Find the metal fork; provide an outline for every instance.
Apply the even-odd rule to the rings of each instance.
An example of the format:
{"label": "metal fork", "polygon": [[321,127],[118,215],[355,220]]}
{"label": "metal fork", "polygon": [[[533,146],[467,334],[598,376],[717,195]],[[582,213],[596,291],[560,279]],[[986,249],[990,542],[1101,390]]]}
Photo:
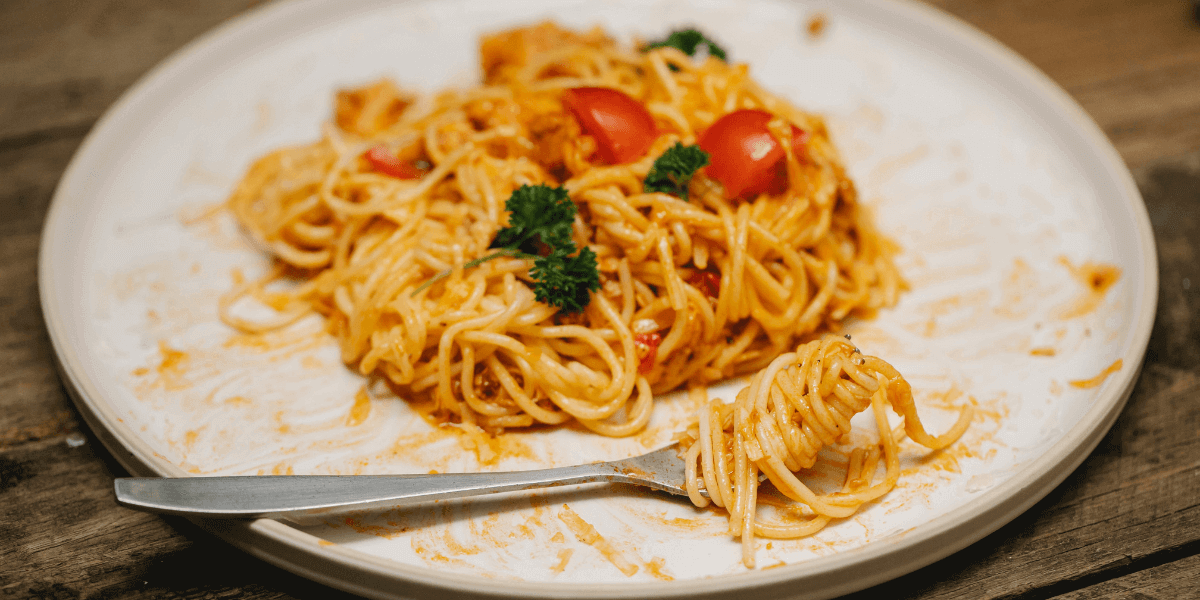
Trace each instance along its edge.
{"label": "metal fork", "polygon": [[420,475],[315,476],[227,476],[171,478],[117,478],[114,485],[118,503],[130,508],[151,512],[209,518],[285,518],[293,520],[350,512],[384,509],[426,501],[593,482],[608,482],[640,485],[678,495],[686,495],[685,464],[674,444],[646,454],[622,460],[532,471]]}

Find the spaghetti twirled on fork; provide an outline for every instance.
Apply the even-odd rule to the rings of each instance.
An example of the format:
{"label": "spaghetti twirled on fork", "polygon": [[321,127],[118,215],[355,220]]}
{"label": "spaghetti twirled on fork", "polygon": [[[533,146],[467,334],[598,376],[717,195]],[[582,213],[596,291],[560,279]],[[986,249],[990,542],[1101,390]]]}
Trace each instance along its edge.
{"label": "spaghetti twirled on fork", "polygon": [[[754,565],[754,537],[795,538],[811,535],[825,527],[832,519],[851,516],[862,506],[893,489],[900,475],[898,445],[905,435],[928,449],[942,449],[957,440],[969,426],[972,410],[966,404],[955,424],[942,436],[930,436],[920,421],[909,384],[888,362],[863,354],[847,339],[829,334],[822,339],[801,345],[794,351],[779,356],[753,378],[730,405],[715,400],[702,407],[681,441],[686,450],[688,494],[697,507],[712,503],[729,511],[730,533],[743,539],[743,560],[749,567]],[[815,466],[818,453],[850,432],[852,417],[870,407],[881,439],[878,445],[853,449],[843,490],[829,495],[817,495],[796,476],[796,472]],[[790,522],[761,521],[755,512],[761,473],[782,495],[812,512],[808,518]],[[892,431],[885,411],[889,406],[904,419],[902,428]],[[881,457],[887,469],[882,481],[872,484]]]}

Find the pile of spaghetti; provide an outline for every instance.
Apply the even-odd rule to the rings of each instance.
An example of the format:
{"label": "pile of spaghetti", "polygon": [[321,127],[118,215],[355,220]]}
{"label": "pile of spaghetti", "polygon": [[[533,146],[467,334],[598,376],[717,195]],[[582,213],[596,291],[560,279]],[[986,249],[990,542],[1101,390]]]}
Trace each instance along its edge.
{"label": "pile of spaghetti", "polygon": [[[281,328],[316,310],[340,343],[343,359],[364,374],[383,376],[402,394],[449,422],[481,432],[574,420],[603,435],[628,436],[648,423],[653,393],[757,371],[817,329],[835,330],[848,315],[867,315],[894,303],[903,285],[891,259],[895,248],[879,235],[861,206],[820,118],[800,110],[751,81],[746,65],[726,63],[719,48],[705,40],[637,47],[620,46],[601,31],[571,32],[547,23],[485,37],[481,46],[482,86],[418,98],[386,80],[337,94],[335,119],[319,142],[272,152],[253,164],[227,204],[244,227],[275,256],[275,268],[262,279],[239,282],[221,303],[222,319],[249,333]],[[269,318],[250,318],[237,306],[253,299],[274,309]],[[532,236],[529,222],[566,219]],[[549,198],[547,205],[520,204],[523,194]],[[707,43],[707,57],[688,54]]]}
{"label": "pile of spaghetti", "polygon": [[[918,416],[910,386],[892,366],[879,358],[864,355],[845,338],[827,334],[823,339],[800,345],[795,351],[783,354],[754,376],[731,405],[713,401],[701,408],[694,423],[681,437],[681,447],[686,448],[687,488],[690,499],[699,507],[712,503],[729,511],[730,534],[741,538],[745,566],[754,567],[754,537],[797,538],[815,534],[835,518],[850,517],[864,504],[883,496],[895,486],[899,476],[898,444],[905,436],[934,451],[954,443],[965,431],[971,421],[972,407],[965,404],[955,424],[944,434],[934,437],[926,432]],[[852,449],[842,491],[826,495],[817,495],[796,476],[796,472],[813,467],[822,449],[835,444],[850,432],[852,417],[870,407],[881,439],[877,445]],[[805,517],[774,522],[759,520],[756,508],[761,473],[775,489],[799,507],[807,508]],[[888,406],[903,418],[903,425],[893,432],[885,411]],[[873,483],[881,457],[886,467],[882,481]]]}

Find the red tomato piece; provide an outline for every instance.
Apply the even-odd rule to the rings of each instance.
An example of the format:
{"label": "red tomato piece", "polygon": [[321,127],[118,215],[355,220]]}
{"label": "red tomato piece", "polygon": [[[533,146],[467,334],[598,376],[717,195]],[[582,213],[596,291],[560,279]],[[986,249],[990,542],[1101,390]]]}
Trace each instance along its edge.
{"label": "red tomato piece", "polygon": [[575,116],[586,133],[596,139],[598,155],[608,164],[620,164],[630,162],[645,155],[651,145],[658,137],[653,117],[641,103],[620,91],[611,88],[583,87],[569,89],[564,92],[562,97],[565,105]]}
{"label": "red tomato piece", "polygon": [[716,272],[704,270],[697,270],[687,279],[688,283],[694,286],[707,296],[716,298],[719,297],[720,285],[720,275]]}
{"label": "red tomato piece", "polygon": [[367,151],[364,156],[376,171],[394,177],[402,179],[420,179],[425,172],[410,163],[402,161],[384,145],[378,145]]}
{"label": "red tomato piece", "polygon": [[656,358],[658,347],[662,340],[661,334],[655,332],[649,333],[637,334],[635,337],[635,347],[641,357],[638,372],[644,374],[653,369]]}
{"label": "red tomato piece", "polygon": [[[781,167],[785,152],[768,128],[768,124],[774,116],[770,112],[754,109],[743,109],[728,114],[720,118],[699,137],[698,146],[710,154],[710,163],[705,172],[724,186],[727,198],[748,197],[766,192],[779,193],[786,185],[786,173]],[[808,133],[792,125],[792,144],[796,152],[805,152]]]}

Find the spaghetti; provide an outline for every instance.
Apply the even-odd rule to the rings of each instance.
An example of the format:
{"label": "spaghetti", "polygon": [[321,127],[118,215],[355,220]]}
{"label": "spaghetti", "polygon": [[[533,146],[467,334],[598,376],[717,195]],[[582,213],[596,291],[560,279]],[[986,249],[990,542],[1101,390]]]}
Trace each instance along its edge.
{"label": "spaghetti", "polygon": [[[866,316],[895,302],[903,284],[892,261],[895,248],[879,234],[857,198],[820,117],[800,110],[751,81],[747,65],[729,64],[711,55],[701,62],[671,46],[642,51],[619,45],[598,29],[578,34],[547,23],[485,37],[481,43],[482,86],[422,97],[404,92],[387,80],[337,94],[335,118],[319,142],[275,151],[254,162],[227,202],[241,224],[275,257],[275,266],[264,278],[237,283],[220,304],[223,321],[249,333],[284,327],[307,314],[319,312],[340,344],[343,360],[363,374],[381,376],[411,400],[427,403],[436,415],[476,432],[575,421],[602,435],[623,436],[642,430],[650,416],[652,396],[689,382],[698,385],[761,369],[801,338],[820,329],[835,330],[848,315]],[[509,218],[504,201],[523,185],[562,186],[578,209],[569,231],[574,247],[594,253],[600,286],[580,313],[568,313],[534,298],[529,260],[507,255],[465,268],[488,253],[490,243]],[[721,117],[746,108],[769,114],[768,131],[779,147],[778,185],[736,196],[707,170],[695,174],[680,195],[645,191],[643,182],[657,159],[675,144],[691,145]],[[652,119],[648,149],[624,163],[563,103],[566,93],[583,88],[615,89],[642,106]],[[247,318],[237,305],[254,299],[276,310],[269,318]]]}
{"label": "spaghetti", "polygon": [[[694,423],[683,435],[681,447],[686,448],[686,478],[689,497],[698,507],[713,504],[728,510],[730,534],[742,538],[743,560],[747,567],[754,567],[754,537],[797,538],[817,533],[833,519],[851,516],[864,504],[883,496],[895,486],[899,476],[898,444],[905,435],[929,449],[942,449],[957,440],[968,427],[972,412],[967,404],[955,424],[940,437],[927,434],[917,414],[910,386],[892,366],[878,358],[863,355],[845,338],[827,334],[823,339],[800,345],[795,351],[778,356],[740,391],[731,405],[713,401],[701,408]],[[819,451],[850,432],[852,416],[871,407],[881,439],[878,445],[852,450],[843,490],[829,495],[817,495],[794,474],[815,465]],[[793,522],[771,522],[758,519],[756,508],[761,473],[782,494],[810,511],[809,517]],[[885,411],[888,406],[904,418],[902,427],[893,432]],[[872,484],[881,458],[886,466],[882,482]]]}

